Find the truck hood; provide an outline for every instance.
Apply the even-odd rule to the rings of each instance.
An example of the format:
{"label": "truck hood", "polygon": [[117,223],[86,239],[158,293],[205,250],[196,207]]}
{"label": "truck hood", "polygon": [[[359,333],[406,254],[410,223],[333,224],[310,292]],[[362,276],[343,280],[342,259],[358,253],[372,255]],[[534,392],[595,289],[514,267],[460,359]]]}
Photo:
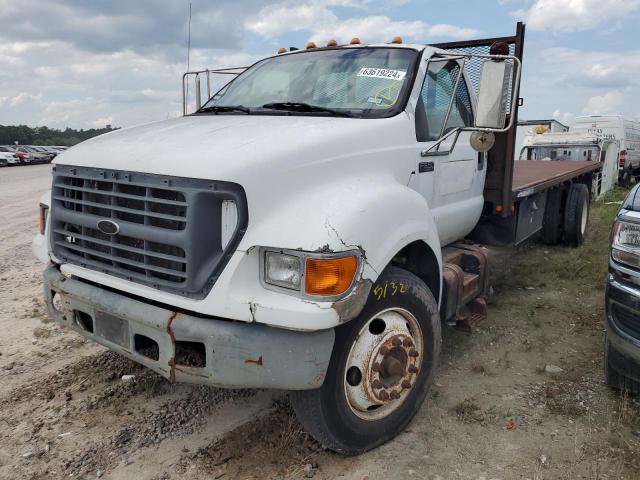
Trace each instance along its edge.
{"label": "truck hood", "polygon": [[[380,148],[385,148],[384,139],[399,138],[389,134],[389,121],[397,123],[396,117],[385,119],[361,119],[305,116],[225,115],[189,116],[118,130],[84,142],[59,155],[53,163],[70,165],[142,172],[185,177],[232,181],[242,184],[248,173],[254,178],[261,168],[273,174],[275,170],[297,168],[307,164],[325,160],[339,151],[340,156],[359,151],[372,149],[371,139],[379,139]],[[328,149],[327,144],[340,145],[340,150]],[[381,135],[372,135],[372,130],[381,129]],[[366,145],[357,140],[366,138]]]}

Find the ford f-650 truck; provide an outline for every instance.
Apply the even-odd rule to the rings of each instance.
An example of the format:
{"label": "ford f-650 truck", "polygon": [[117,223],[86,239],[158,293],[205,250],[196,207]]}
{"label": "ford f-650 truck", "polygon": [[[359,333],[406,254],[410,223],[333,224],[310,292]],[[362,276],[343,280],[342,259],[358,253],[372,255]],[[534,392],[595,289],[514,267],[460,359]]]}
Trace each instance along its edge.
{"label": "ford f-650 truck", "polygon": [[541,231],[546,242],[580,245],[586,230],[591,178],[599,166],[597,162],[514,162],[513,158],[524,25],[519,24],[516,36],[430,46],[401,43],[365,45],[354,39],[350,44],[287,50],[237,72],[229,83],[200,106],[200,80],[230,70],[193,72],[197,111],[178,118],[112,132],[83,143],[59,155],[55,160],[52,191],[41,200],[41,232],[34,241],[34,251],[49,264],[43,276],[49,314],[59,323],[142,364],[174,382],[191,382],[226,387],[286,389],[303,426],[326,447],[351,455],[378,446],[403,431],[425,399],[439,362],[442,323],[468,329],[485,316],[489,258],[481,243],[518,243]]}

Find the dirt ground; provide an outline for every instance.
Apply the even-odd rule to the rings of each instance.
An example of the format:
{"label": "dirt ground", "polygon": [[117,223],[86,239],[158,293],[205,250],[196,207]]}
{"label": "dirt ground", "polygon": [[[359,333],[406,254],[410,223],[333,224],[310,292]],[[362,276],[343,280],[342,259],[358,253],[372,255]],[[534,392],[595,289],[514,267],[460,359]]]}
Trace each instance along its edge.
{"label": "dirt ground", "polygon": [[[36,228],[38,199],[50,183],[50,165],[0,169],[0,332],[0,479],[84,478],[143,479],[292,479],[305,478],[354,480],[395,479],[640,479],[640,404],[608,389],[603,383],[603,292],[609,227],[618,205],[593,204],[588,242],[578,250],[530,245],[494,251],[493,289],[488,319],[470,336],[446,328],[441,366],[434,388],[411,426],[393,442],[363,456],[346,458],[325,451],[303,431],[291,413],[284,393],[245,390],[231,391],[188,385],[172,386],[154,374],[48,322],[41,299],[40,276],[43,266],[31,257],[30,244]],[[133,380],[123,381],[122,375],[134,375]],[[622,191],[610,196],[620,200]]]}

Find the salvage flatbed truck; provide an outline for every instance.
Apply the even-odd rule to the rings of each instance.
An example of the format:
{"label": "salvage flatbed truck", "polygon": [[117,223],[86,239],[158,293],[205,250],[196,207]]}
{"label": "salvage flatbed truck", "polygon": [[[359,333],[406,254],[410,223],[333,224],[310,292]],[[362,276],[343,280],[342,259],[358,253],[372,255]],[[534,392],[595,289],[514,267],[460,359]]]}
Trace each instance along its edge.
{"label": "salvage flatbed truck", "polygon": [[489,257],[483,244],[519,243],[543,230],[547,242],[580,245],[586,229],[590,186],[597,162],[524,162],[514,171],[514,145],[524,28],[520,23],[515,36],[429,46],[401,43],[362,45],[357,38],[348,44],[283,51],[244,70],[200,107],[200,79],[226,71],[194,72],[197,111],[183,117],[115,131],[83,143],[59,155],[54,162],[52,192],[41,199],[40,232],[33,242],[36,255],[48,264],[44,274],[44,292],[50,316],[59,323],[147,367],[172,381],[231,387],[285,389],[302,424],[323,446],[344,454],[355,454],[378,446],[402,432],[423,402],[437,370],[443,323],[469,329],[486,315]]}

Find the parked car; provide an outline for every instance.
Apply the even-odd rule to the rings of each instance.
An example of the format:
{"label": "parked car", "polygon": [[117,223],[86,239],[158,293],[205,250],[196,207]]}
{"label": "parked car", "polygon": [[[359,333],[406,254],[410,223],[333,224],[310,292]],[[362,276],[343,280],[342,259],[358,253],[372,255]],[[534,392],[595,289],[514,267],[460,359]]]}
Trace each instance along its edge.
{"label": "parked car", "polygon": [[7,166],[18,165],[22,163],[21,156],[26,157],[26,154],[16,152],[16,150],[11,147],[0,146],[0,157],[3,161],[1,162],[0,166]]}
{"label": "parked car", "polygon": [[47,155],[49,159],[49,162],[53,160],[57,155],[60,152],[51,150],[50,147],[40,146],[29,146],[31,147],[28,147],[37,152]]}
{"label": "parked car", "polygon": [[22,153],[29,154],[31,157],[30,163],[50,163],[51,159],[50,155],[46,153],[38,151],[34,147],[26,146],[19,146],[15,148],[17,151]]}
{"label": "parked car", "polygon": [[636,395],[640,394],[640,185],[636,185],[628,195],[620,209],[615,220],[611,237],[611,254],[609,260],[609,272],[606,289],[606,309],[605,374],[607,383],[612,387]]}

